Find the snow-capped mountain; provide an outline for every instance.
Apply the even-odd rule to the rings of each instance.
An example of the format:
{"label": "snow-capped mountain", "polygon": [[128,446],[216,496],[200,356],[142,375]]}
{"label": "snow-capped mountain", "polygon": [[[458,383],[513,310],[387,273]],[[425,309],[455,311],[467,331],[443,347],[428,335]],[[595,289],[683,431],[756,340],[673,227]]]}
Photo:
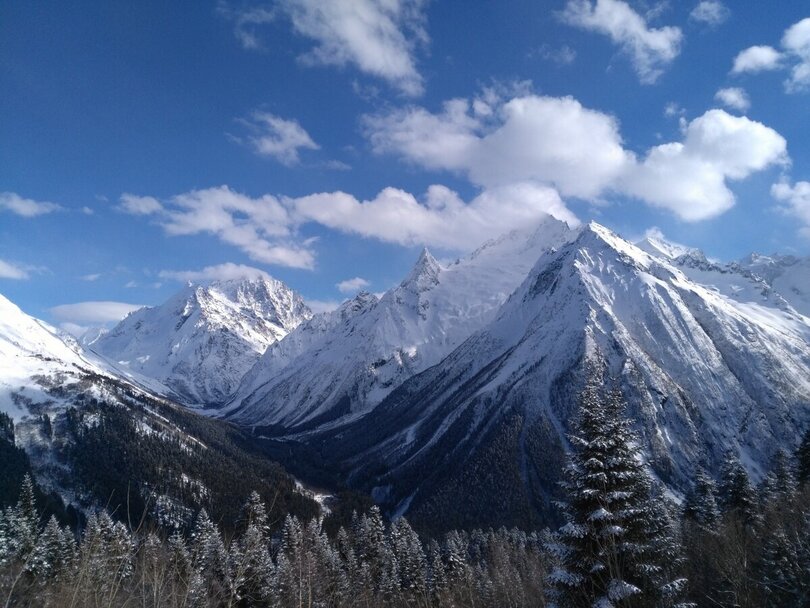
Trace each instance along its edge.
{"label": "snow-capped mountain", "polygon": [[778,306],[773,298],[752,300],[699,284],[690,278],[691,266],[684,268],[664,255],[650,255],[597,224],[589,224],[564,246],[540,256],[530,273],[486,327],[476,332],[439,363],[405,382],[369,414],[338,429],[301,438],[334,461],[355,484],[370,490],[382,502],[415,520],[460,525],[486,525],[493,522],[530,524],[550,501],[567,444],[566,433],[575,410],[587,360],[603,361],[609,377],[617,377],[641,436],[644,451],[654,473],[672,488],[686,488],[697,463],[715,471],[725,450],[735,450],[755,476],[763,470],[776,447],[792,448],[810,421],[810,321],[789,306]]}
{"label": "snow-capped mountain", "polygon": [[302,324],[279,343],[272,345],[245,378],[231,402],[222,413],[232,420],[247,425],[279,425],[287,431],[334,423],[338,419],[357,416],[368,411],[405,380],[437,363],[472,333],[491,320],[498,308],[525,277],[534,262],[542,252],[561,245],[575,233],[566,224],[550,217],[530,229],[510,233],[487,243],[471,254],[448,265],[440,264],[427,250],[423,251],[410,273],[401,283],[378,299],[370,294],[361,294],[332,313],[317,316]]}
{"label": "snow-capped mountain", "polygon": [[759,277],[787,300],[794,309],[806,316],[810,317],[810,258],[800,258],[793,256],[785,256],[779,255],[765,256],[754,253],[738,262],[738,266]]}
{"label": "snow-capped mountain", "polygon": [[112,330],[94,340],[90,347],[119,366],[158,380],[170,388],[182,402],[192,405],[220,405],[229,398],[246,372],[253,366],[266,349],[312,315],[302,298],[280,281],[262,278],[214,282],[209,285],[188,285],[160,306],[141,309],[130,314]]}
{"label": "snow-capped mountain", "polygon": [[189,525],[200,507],[218,503],[222,517],[239,518],[239,501],[252,490],[264,491],[268,501],[278,502],[281,515],[287,510],[308,509],[309,514],[318,507],[297,492],[293,480],[275,463],[250,451],[249,444],[229,425],[206,418],[160,396],[168,390],[153,381],[115,367],[96,354],[84,351],[76,340],[45,323],[30,316],[0,294],[0,415],[4,413],[0,443],[8,442],[25,453],[23,459],[0,463],[3,474],[13,477],[30,471],[41,489],[55,500],[80,510],[96,510],[103,507],[123,511],[139,520],[142,511],[154,522],[170,526]]}

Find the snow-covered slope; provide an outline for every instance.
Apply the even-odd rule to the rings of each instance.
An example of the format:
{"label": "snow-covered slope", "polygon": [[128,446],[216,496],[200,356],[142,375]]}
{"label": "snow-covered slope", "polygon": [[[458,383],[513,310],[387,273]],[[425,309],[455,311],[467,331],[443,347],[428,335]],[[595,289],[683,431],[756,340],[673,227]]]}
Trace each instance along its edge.
{"label": "snow-covered slope", "polygon": [[569,244],[543,255],[489,325],[473,335],[438,364],[406,382],[366,416],[333,432],[305,438],[342,465],[354,482],[373,491],[379,500],[418,519],[432,520],[456,505],[465,504],[464,524],[487,525],[494,510],[503,515],[502,523],[531,522],[531,506],[547,504],[555,485],[566,444],[565,436],[582,383],[586,358],[605,362],[608,374],[618,379],[642,438],[644,451],[655,473],[674,488],[685,488],[697,463],[715,469],[725,450],[736,450],[755,476],[778,447],[792,448],[810,421],[810,321],[789,307],[774,306],[772,300],[748,301],[695,283],[679,265],[644,252],[597,224],[590,224]]}
{"label": "snow-covered slope", "polygon": [[162,382],[187,404],[219,405],[231,396],[241,379],[267,348],[312,315],[300,296],[279,281],[272,279],[239,280],[215,282],[207,286],[189,285],[160,306],[141,309],[130,314],[112,330],[94,340],[90,347],[119,366]]}
{"label": "snow-covered slope", "polygon": [[410,273],[400,285],[388,291],[379,299],[368,294],[361,294],[332,313],[317,316],[271,347],[245,378],[231,403],[223,412],[232,420],[249,425],[281,425],[287,429],[310,427],[365,413],[409,377],[437,363],[472,333],[484,325],[523,279],[541,252],[565,243],[574,233],[566,224],[550,217],[527,230],[513,232],[487,243],[468,256],[445,266],[436,261],[428,251],[424,250]]}
{"label": "snow-covered slope", "polygon": [[779,255],[765,256],[754,253],[738,262],[738,266],[759,277],[783,297],[796,310],[806,316],[810,317],[810,258],[800,258],[793,256],[783,256]]}
{"label": "snow-covered slope", "polygon": [[84,354],[75,342],[51,326],[26,314],[10,301],[0,294],[0,410],[15,419],[28,415],[30,404],[54,402],[54,397],[47,392],[48,378],[79,378],[89,373],[103,373],[103,369],[93,357]]}

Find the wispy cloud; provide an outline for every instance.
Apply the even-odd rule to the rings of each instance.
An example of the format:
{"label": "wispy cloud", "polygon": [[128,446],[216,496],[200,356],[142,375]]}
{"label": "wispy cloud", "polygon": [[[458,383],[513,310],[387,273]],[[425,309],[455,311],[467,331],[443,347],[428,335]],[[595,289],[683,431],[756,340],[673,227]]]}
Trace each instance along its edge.
{"label": "wispy cloud", "polygon": [[29,272],[23,267],[17,264],[0,259],[0,278],[7,279],[23,280],[29,278]]}
{"label": "wispy cloud", "polygon": [[252,114],[250,119],[240,121],[247,129],[249,133],[244,137],[232,137],[235,141],[246,144],[261,156],[273,158],[282,164],[289,167],[299,164],[301,150],[317,150],[321,147],[314,141],[306,130],[295,120],[284,119],[271,113],[257,111]]}
{"label": "wispy cloud", "polygon": [[355,277],[340,282],[336,284],[337,289],[342,293],[350,294],[370,286],[370,281],[360,277]]}
{"label": "wispy cloud", "polygon": [[701,0],[690,13],[690,18],[695,21],[706,24],[713,27],[719,26],[723,23],[730,17],[731,13],[727,6],[718,0]]}
{"label": "wispy cloud", "polygon": [[627,3],[620,0],[568,0],[564,10],[560,14],[561,19],[570,25],[606,35],[629,56],[641,82],[645,84],[652,84],[657,80],[664,70],[680,53],[682,34],[680,28],[672,26],[653,28],[649,26],[646,19],[638,13]]}
{"label": "wispy cloud", "polygon": [[62,209],[60,205],[50,202],[42,202],[24,198],[17,194],[12,192],[0,192],[0,211],[7,211],[22,217],[31,218],[50,213]]}
{"label": "wispy cloud", "polygon": [[270,275],[266,272],[260,269],[246,265],[231,263],[224,263],[219,265],[207,266],[200,270],[186,270],[182,271],[170,270],[159,271],[158,276],[162,279],[166,279],[184,282],[202,282],[222,280],[247,279],[269,279]]}
{"label": "wispy cloud", "polygon": [[293,221],[287,208],[275,196],[267,195],[255,198],[236,192],[225,186],[182,193],[162,202],[150,197],[136,196],[129,194],[122,195],[120,208],[128,213],[153,217],[169,236],[205,234],[214,235],[224,243],[237,247],[252,259],[258,262],[298,268],[312,268],[314,264],[314,254],[307,243],[297,243],[292,234]]}
{"label": "wispy cloud", "polygon": [[261,40],[257,33],[257,27],[270,22],[282,15],[289,20],[295,33],[314,42],[315,46],[300,58],[303,64],[344,66],[351,65],[365,73],[383,79],[406,95],[420,95],[423,90],[423,80],[416,66],[415,53],[419,47],[427,44],[424,9],[427,0],[331,0],[327,3],[320,0],[280,0],[273,9],[258,8],[236,9],[223,2],[219,4],[219,13],[235,22],[235,34],[245,49],[261,49]]}
{"label": "wispy cloud", "polygon": [[69,304],[59,305],[51,308],[50,312],[53,316],[61,321],[78,324],[103,325],[121,320],[128,314],[143,307],[142,305],[132,304],[113,301],[88,301]]}
{"label": "wispy cloud", "polygon": [[784,204],[784,210],[802,223],[800,232],[805,238],[810,238],[810,182],[804,181],[799,181],[792,185],[788,181],[783,181],[773,185],[771,189],[771,193],[774,198]]}

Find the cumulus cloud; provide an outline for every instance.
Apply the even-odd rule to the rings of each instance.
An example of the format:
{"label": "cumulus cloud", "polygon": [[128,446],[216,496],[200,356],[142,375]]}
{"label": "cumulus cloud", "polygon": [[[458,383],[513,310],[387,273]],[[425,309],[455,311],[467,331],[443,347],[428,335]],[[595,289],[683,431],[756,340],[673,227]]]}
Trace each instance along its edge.
{"label": "cumulus cloud", "polygon": [[785,85],[788,92],[796,92],[810,89],[810,18],[806,18],[789,27],[784,34],[782,41],[782,46],[785,50],[796,62],[791,69],[791,74]]}
{"label": "cumulus cloud", "polygon": [[455,99],[446,103],[441,113],[433,114],[422,108],[413,107],[383,115],[367,116],[364,120],[365,129],[375,151],[379,153],[394,152],[424,167],[466,173],[473,182],[484,187],[495,187],[519,181],[538,181],[552,184],[567,196],[594,197],[621,172],[628,161],[628,155],[622,147],[617,121],[611,116],[585,108],[572,97],[559,98],[525,95],[505,102]]}
{"label": "cumulus cloud", "polygon": [[810,90],[810,18],[805,18],[787,28],[783,35],[781,42],[782,53],[771,46],[754,46],[744,50],[735,57],[732,73],[757,72],[790,68],[790,77],[784,82],[785,90],[789,93],[795,93]]}
{"label": "cumulus cloud", "polygon": [[684,126],[684,140],[653,147],[642,160],[624,147],[616,119],[606,114],[586,108],[572,98],[556,98],[527,95],[488,105],[489,113],[477,111],[475,102],[452,100],[437,115],[415,107],[365,119],[368,137],[377,153],[394,153],[423,167],[461,173],[487,190],[522,182],[552,186],[567,196],[576,196],[594,201],[611,193],[627,194],[668,210],[686,220],[693,221],[715,216],[734,204],[734,197],[726,183],[787,159],[785,140],[777,132],[757,122],[714,109]]}
{"label": "cumulus cloud", "polygon": [[281,16],[289,20],[295,33],[314,42],[314,46],[299,59],[306,65],[352,66],[369,75],[383,79],[406,95],[414,96],[423,93],[423,80],[416,66],[415,54],[419,47],[428,44],[424,11],[427,0],[314,0],[279,0],[273,9],[255,8],[236,9],[221,1],[218,12],[235,23],[235,35],[245,49],[261,49],[262,45],[256,28]]}
{"label": "cumulus cloud", "polygon": [[154,217],[169,236],[208,234],[215,236],[225,243],[237,247],[252,259],[258,262],[297,268],[312,268],[314,264],[314,254],[307,243],[296,243],[291,231],[291,219],[287,209],[275,196],[267,195],[255,198],[236,192],[224,185],[180,194],[162,202],[150,197],[122,196],[120,208],[136,215],[148,215]]}
{"label": "cumulus cloud", "polygon": [[270,275],[266,272],[260,269],[246,265],[231,263],[224,263],[219,265],[207,266],[200,270],[185,270],[181,271],[171,270],[162,270],[157,275],[162,279],[166,279],[184,282],[192,282],[194,283],[212,281],[243,279],[269,279]]}
{"label": "cumulus cloud", "polygon": [[370,286],[370,281],[360,277],[355,277],[340,282],[336,284],[338,290],[343,293],[353,293]]}
{"label": "cumulus cloud", "polygon": [[749,73],[755,73],[780,69],[782,57],[781,53],[772,47],[763,45],[750,47],[742,51],[735,57],[732,70],[732,74]]}
{"label": "cumulus cloud", "polygon": [[53,307],[49,310],[55,318],[68,323],[80,324],[103,325],[119,321],[130,313],[144,306],[133,304],[111,301],[87,301],[71,304],[66,304]]}
{"label": "cumulus cloud", "polygon": [[690,13],[690,19],[699,22],[704,23],[710,26],[717,26],[725,22],[729,17],[731,12],[723,3],[718,0],[701,0]]}
{"label": "cumulus cloud", "polygon": [[727,185],[728,181],[740,180],[771,165],[787,161],[786,140],[777,132],[762,124],[743,117],[732,116],[722,110],[714,109],[697,118],[685,127],[684,141],[665,144],[652,148],[641,162],[633,166],[623,177],[618,185],[620,191],[639,198],[653,206],[668,209],[686,221],[697,221],[717,216],[733,206],[736,198]]}
{"label": "cumulus cloud", "polygon": [[299,152],[304,149],[317,150],[321,147],[314,141],[306,130],[295,120],[287,120],[267,112],[254,112],[250,120],[241,121],[248,129],[250,133],[244,139],[237,137],[233,138],[238,142],[247,144],[259,155],[273,158],[282,164],[289,167],[296,165],[300,162]]}
{"label": "cumulus cloud", "polygon": [[26,269],[16,264],[0,259],[0,278],[20,280],[29,278],[29,274]]}
{"label": "cumulus cloud", "polygon": [[19,216],[26,218],[30,218],[50,213],[62,209],[59,205],[49,202],[42,202],[24,198],[17,194],[12,192],[0,192],[0,211],[7,211]]}
{"label": "cumulus cloud", "polygon": [[537,221],[548,213],[576,226],[578,220],[565,206],[555,189],[533,183],[525,182],[486,190],[467,204],[453,191],[443,186],[434,185],[429,188],[422,203],[406,191],[388,187],[371,200],[361,201],[344,192],[322,193],[288,200],[301,221],[312,221],[340,231],[378,239],[383,241],[409,246],[421,244],[456,250],[468,250],[491,237]]}
{"label": "cumulus cloud", "polygon": [[664,70],[680,53],[682,34],[680,28],[671,26],[650,28],[645,18],[631,8],[629,4],[620,0],[574,0],[568,0],[565,8],[560,15],[563,21],[573,26],[607,35],[631,60],[641,82],[645,84],[652,84],[657,80]]}
{"label": "cumulus cloud", "polygon": [[786,180],[773,185],[771,189],[772,196],[777,200],[783,203],[785,211],[799,220],[803,224],[799,232],[807,238],[810,238],[810,182],[804,181],[797,182],[791,186]]}
{"label": "cumulus cloud", "polygon": [[750,107],[750,100],[745,90],[738,87],[731,87],[729,88],[723,88],[717,91],[715,95],[715,99],[727,107],[745,113]]}

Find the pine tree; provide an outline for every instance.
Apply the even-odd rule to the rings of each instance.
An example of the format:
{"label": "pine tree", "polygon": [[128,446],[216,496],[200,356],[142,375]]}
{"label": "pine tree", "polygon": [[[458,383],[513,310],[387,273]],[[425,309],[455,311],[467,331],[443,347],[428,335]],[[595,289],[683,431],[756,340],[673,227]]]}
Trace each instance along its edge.
{"label": "pine tree", "polygon": [[224,589],[228,587],[227,564],[227,555],[221,535],[216,525],[212,522],[204,507],[198,514],[191,536],[190,545],[193,568],[207,584],[208,589],[211,594],[217,596],[222,594]]}
{"label": "pine tree", "polygon": [[721,505],[725,513],[730,513],[740,517],[744,524],[748,526],[754,525],[760,520],[755,492],[745,469],[735,454],[729,452],[726,456],[721,471],[721,481],[719,491]]}
{"label": "pine tree", "polygon": [[796,482],[788,453],[783,449],[778,449],[773,458],[770,471],[763,480],[760,493],[765,504],[788,500],[795,494],[796,486]]}
{"label": "pine tree", "polygon": [[764,589],[767,606],[779,607],[786,606],[810,606],[810,511],[801,517],[798,526],[775,530],[766,537],[758,568],[761,584]]}
{"label": "pine tree", "polygon": [[38,578],[42,581],[60,574],[68,566],[72,559],[71,548],[66,541],[65,535],[54,516],[51,516],[50,520],[40,535],[27,563],[27,569],[33,576]]}
{"label": "pine tree", "polygon": [[694,485],[687,495],[684,506],[684,516],[706,530],[714,530],[720,518],[720,512],[716,500],[717,491],[715,483],[703,468],[699,467],[696,473]]}
{"label": "pine tree", "polygon": [[573,448],[562,485],[567,501],[562,505],[567,522],[559,531],[550,548],[561,564],[549,576],[552,597],[560,606],[573,608],[599,606],[674,606],[685,584],[684,580],[670,578],[670,569],[663,563],[662,546],[675,551],[676,547],[669,538],[671,530],[659,503],[651,499],[651,482],[641,463],[635,435],[623,415],[624,403],[619,391],[613,391],[607,399],[603,399],[599,387],[601,377],[592,371],[580,400],[579,414],[570,440]]}
{"label": "pine tree", "polygon": [[418,536],[403,516],[391,525],[391,542],[395,557],[399,566],[400,585],[403,590],[420,595],[425,594],[427,587],[427,561],[422,543]]}

